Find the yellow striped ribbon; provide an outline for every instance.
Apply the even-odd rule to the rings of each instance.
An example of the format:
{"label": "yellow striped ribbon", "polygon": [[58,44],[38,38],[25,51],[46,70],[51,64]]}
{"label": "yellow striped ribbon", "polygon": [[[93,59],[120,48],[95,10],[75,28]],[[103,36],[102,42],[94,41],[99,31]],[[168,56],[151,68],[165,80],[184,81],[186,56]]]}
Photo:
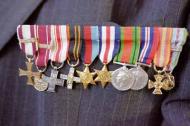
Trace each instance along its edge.
{"label": "yellow striped ribbon", "polygon": [[170,60],[171,50],[171,46],[172,32],[173,32],[172,28],[160,28],[160,40],[158,48],[153,61],[156,66],[159,67],[164,67],[168,65]]}

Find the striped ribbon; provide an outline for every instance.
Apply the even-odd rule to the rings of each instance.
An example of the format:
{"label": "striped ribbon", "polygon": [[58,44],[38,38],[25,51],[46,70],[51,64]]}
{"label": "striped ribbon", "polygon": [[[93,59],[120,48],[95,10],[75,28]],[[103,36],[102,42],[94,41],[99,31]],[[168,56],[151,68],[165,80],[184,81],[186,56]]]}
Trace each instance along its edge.
{"label": "striped ribbon", "polygon": [[182,50],[183,46],[185,43],[187,39],[188,33],[186,29],[184,28],[173,28],[173,33],[171,43],[171,52],[170,63],[168,64],[167,71],[168,71],[172,72],[176,66],[178,62],[180,54]]}
{"label": "striped ribbon", "polygon": [[155,54],[154,61],[153,59],[154,64],[158,67],[166,67],[168,64],[170,60],[171,48],[172,31],[172,28],[159,28],[160,32],[160,40],[157,51]]}
{"label": "striped ribbon", "polygon": [[159,28],[149,27],[142,27],[141,30],[141,40],[140,49],[140,53],[139,57],[138,62],[142,64],[149,65],[151,64],[158,47],[160,37],[159,34]]}
{"label": "striped ribbon", "polygon": [[74,27],[74,41],[70,41],[68,58],[70,60],[74,60],[75,61],[79,59],[80,54],[82,45],[81,36],[81,29],[79,25],[75,26]]}
{"label": "striped ribbon", "polygon": [[111,26],[101,26],[103,27],[99,27],[100,39],[100,40],[99,57],[102,62],[102,63],[107,64],[111,61],[114,56],[118,53],[120,45],[120,40],[119,40],[120,31],[119,27]]}
{"label": "striped ribbon", "polygon": [[50,46],[51,38],[51,26],[49,25],[41,25],[37,26],[37,28],[36,35],[38,39],[39,44],[38,42],[39,47],[37,48],[39,48],[35,61],[36,66],[41,67],[46,67],[49,59],[49,49],[48,47]]}
{"label": "striped ribbon", "polygon": [[99,35],[98,26],[84,26],[83,31],[84,39],[84,43],[82,47],[82,52],[81,57],[85,65],[86,64],[91,64],[97,56],[99,52]]}
{"label": "striped ribbon", "polygon": [[120,27],[120,38],[121,44],[119,52],[115,57],[114,60],[115,62],[119,62],[122,63],[135,65],[136,64],[139,53],[140,47],[140,27]]}
{"label": "striped ribbon", "polygon": [[35,57],[35,54],[38,49],[37,43],[37,39],[35,35],[36,27],[36,25],[19,25],[17,28],[17,36],[19,40],[19,44],[21,49],[26,55],[33,56]]}
{"label": "striped ribbon", "polygon": [[51,40],[50,57],[51,61],[53,61],[59,63],[63,63],[66,59],[68,55],[69,43],[70,43],[69,40],[70,40],[69,27],[68,25],[51,25]]}

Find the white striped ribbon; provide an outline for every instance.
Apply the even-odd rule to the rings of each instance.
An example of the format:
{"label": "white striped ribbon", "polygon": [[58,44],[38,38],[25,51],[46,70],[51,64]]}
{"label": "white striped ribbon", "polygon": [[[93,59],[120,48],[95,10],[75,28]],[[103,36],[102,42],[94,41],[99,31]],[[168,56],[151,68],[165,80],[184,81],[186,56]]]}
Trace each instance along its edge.
{"label": "white striped ribbon", "polygon": [[66,25],[51,25],[51,37],[52,41],[51,39],[50,55],[50,60],[58,63],[63,63],[66,59],[68,54],[69,40],[68,26]]}
{"label": "white striped ribbon", "polygon": [[34,55],[38,48],[37,43],[37,39],[35,35],[36,29],[36,25],[19,25],[17,28],[17,38],[19,39],[19,43],[20,47],[25,53],[27,55],[34,56]]}
{"label": "white striped ribbon", "polygon": [[115,42],[116,44],[115,40],[116,42],[115,37],[116,37],[115,35],[116,29],[115,31],[115,26],[103,26],[101,27],[100,44],[100,51],[99,56],[100,60],[104,63],[109,63],[113,58],[115,54],[116,53],[114,52],[119,50],[115,48]]}

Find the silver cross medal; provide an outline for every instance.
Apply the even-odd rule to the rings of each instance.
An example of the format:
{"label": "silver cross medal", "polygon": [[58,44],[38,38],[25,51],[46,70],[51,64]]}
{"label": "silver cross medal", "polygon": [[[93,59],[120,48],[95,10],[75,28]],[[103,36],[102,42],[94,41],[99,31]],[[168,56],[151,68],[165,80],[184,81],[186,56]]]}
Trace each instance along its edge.
{"label": "silver cross medal", "polygon": [[47,91],[50,92],[55,92],[55,87],[56,85],[61,86],[65,85],[64,84],[64,80],[60,79],[57,78],[58,74],[58,71],[53,69],[52,68],[50,77],[48,77],[44,75],[42,75],[42,79],[48,83],[48,87]]}
{"label": "silver cross medal", "polygon": [[80,78],[79,77],[75,77],[74,74],[75,70],[74,67],[70,67],[68,75],[61,74],[60,77],[61,78],[68,81],[67,82],[66,85],[67,83],[67,89],[72,89],[73,87],[73,82],[80,83]]}

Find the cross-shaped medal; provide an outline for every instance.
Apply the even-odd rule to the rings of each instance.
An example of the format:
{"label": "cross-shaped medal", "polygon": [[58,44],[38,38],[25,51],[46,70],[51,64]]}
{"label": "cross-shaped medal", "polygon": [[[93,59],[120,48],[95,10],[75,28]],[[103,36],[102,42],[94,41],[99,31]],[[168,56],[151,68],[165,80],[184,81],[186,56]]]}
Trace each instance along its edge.
{"label": "cross-shaped medal", "polygon": [[150,80],[149,79],[148,85],[148,89],[150,89],[155,88],[153,92],[153,94],[161,95],[162,93],[161,88],[163,87],[164,83],[163,81],[164,75],[158,74],[156,75],[154,75],[155,81],[154,82]]}
{"label": "cross-shaped medal", "polygon": [[61,74],[60,77],[61,78],[65,80],[67,80],[67,89],[72,89],[73,87],[73,82],[80,83],[80,78],[79,77],[75,77],[74,74],[75,69],[72,67],[71,66],[68,74],[68,75]]}
{"label": "cross-shaped medal", "polygon": [[19,76],[27,76],[28,79],[27,82],[28,85],[34,85],[34,81],[33,78],[36,77],[40,77],[41,74],[38,72],[33,72],[32,69],[33,63],[31,62],[26,62],[27,70],[24,70],[19,68]]}
{"label": "cross-shaped medal", "polygon": [[42,79],[48,83],[48,87],[47,91],[51,92],[55,92],[55,87],[56,85],[61,86],[65,85],[64,84],[64,80],[60,79],[57,78],[58,74],[58,71],[53,69],[52,68],[50,77],[48,77],[44,75],[42,75]]}

